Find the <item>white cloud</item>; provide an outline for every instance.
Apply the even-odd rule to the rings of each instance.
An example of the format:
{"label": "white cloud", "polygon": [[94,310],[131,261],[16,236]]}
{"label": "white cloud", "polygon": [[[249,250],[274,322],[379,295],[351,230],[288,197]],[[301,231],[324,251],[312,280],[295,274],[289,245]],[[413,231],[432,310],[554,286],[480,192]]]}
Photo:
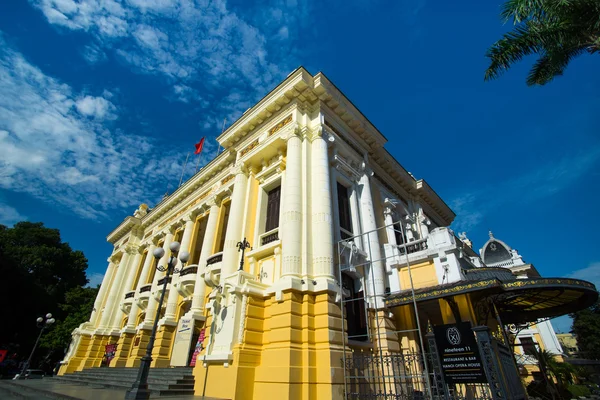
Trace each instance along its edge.
{"label": "white cloud", "polygon": [[[569,278],[579,279],[587,281],[593,283],[597,289],[600,288],[600,262],[595,262],[584,268],[574,271],[566,276]],[[552,320],[552,324],[558,331],[563,332],[569,332],[571,328],[572,323],[572,319],[567,315],[565,315]]]}
{"label": "white cloud", "polygon": [[588,267],[577,270],[568,275],[567,277],[577,279],[585,280],[595,284],[597,288],[600,288],[600,262],[593,262]]}
{"label": "white cloud", "polygon": [[75,105],[77,109],[82,115],[89,116],[97,118],[113,118],[113,113],[117,108],[109,101],[103,97],[96,97],[87,95],[83,97],[76,100]]}
{"label": "white cloud", "polygon": [[[47,75],[31,64],[19,53],[11,48],[0,36],[0,134],[0,188],[26,193],[83,217],[93,219],[104,218],[112,211],[125,208],[131,209],[143,202],[152,202],[165,192],[156,188],[156,182],[165,182],[180,174],[185,152],[177,149],[165,153],[161,146],[161,164],[148,169],[157,151],[158,144],[151,139],[110,128],[118,108],[111,102],[111,95],[108,91],[98,95],[77,93],[69,86]],[[19,214],[9,208],[5,208],[3,214],[9,222],[19,218]]]}
{"label": "white cloud", "polygon": [[[295,1],[268,0],[247,11],[247,15],[242,16],[231,9],[224,0],[194,2],[182,0],[130,0],[126,1],[106,0],[29,0],[32,4],[42,11],[49,23],[67,29],[86,32],[93,37],[94,44],[86,48],[83,56],[93,64],[106,58],[105,52],[113,52],[137,72],[160,75],[175,86],[193,86],[202,85],[201,93],[234,89],[243,94],[243,98],[252,101],[263,95],[297,65],[294,59],[294,40],[297,36],[298,27],[308,16],[308,6]],[[219,101],[206,110],[215,121],[226,115],[235,119],[246,109],[245,104]],[[176,99],[191,102],[195,97],[175,95]]]}
{"label": "white cloud", "polygon": [[94,288],[101,284],[104,277],[104,274],[100,273],[92,273],[88,275],[88,279],[89,281],[87,285],[85,286],[89,287]]}
{"label": "white cloud", "polygon": [[593,147],[588,149],[583,153],[567,155],[558,160],[539,167],[520,176],[483,187],[474,191],[466,193],[450,201],[450,206],[458,216],[453,224],[454,229],[460,231],[468,230],[478,225],[485,215],[493,212],[510,203],[525,204],[548,197],[565,189],[590,170],[600,159],[600,147]]}
{"label": "white cloud", "polygon": [[0,224],[8,226],[12,226],[16,223],[28,219],[22,215],[14,208],[6,204],[0,203]]}
{"label": "white cloud", "polygon": [[107,56],[105,52],[96,44],[92,43],[84,47],[81,53],[84,58],[88,63],[92,64],[96,64],[107,60]]}

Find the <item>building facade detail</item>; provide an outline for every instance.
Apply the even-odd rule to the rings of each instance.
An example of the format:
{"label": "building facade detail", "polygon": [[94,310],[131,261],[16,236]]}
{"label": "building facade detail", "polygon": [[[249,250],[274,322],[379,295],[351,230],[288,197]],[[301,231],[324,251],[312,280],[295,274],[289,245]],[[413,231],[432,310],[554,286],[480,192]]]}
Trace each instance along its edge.
{"label": "building facade detail", "polygon": [[[155,317],[160,317],[151,367],[189,366],[195,345],[200,349],[194,369],[196,394],[217,398],[243,399],[262,398],[290,399],[294,398],[343,399],[348,365],[341,362],[347,351],[363,354],[403,354],[423,346],[419,338],[419,321],[408,299],[424,301],[435,325],[478,320],[475,301],[466,294],[452,291],[487,289],[498,277],[528,279],[540,276],[516,251],[492,236],[477,255],[464,235],[459,239],[449,227],[456,215],[425,181],[413,177],[384,148],[387,138],[321,73],[312,75],[300,67],[216,138],[224,150],[181,186],[150,209],[144,203],[107,236],[114,247],[90,319],[75,330],[60,373],[70,373],[102,365],[104,346],[117,343],[117,352],[109,367],[137,367],[146,349]],[[562,352],[550,323],[540,318],[519,333],[516,341],[528,343],[527,337],[558,354]],[[155,268],[167,265],[173,240],[190,253],[190,261],[167,281],[164,308],[157,308],[166,275]],[[238,244],[246,239],[251,246],[243,252],[238,251]],[[152,254],[157,247],[166,251],[159,261]],[[372,333],[381,326],[384,331],[380,337]],[[412,389],[422,390],[423,382]]]}

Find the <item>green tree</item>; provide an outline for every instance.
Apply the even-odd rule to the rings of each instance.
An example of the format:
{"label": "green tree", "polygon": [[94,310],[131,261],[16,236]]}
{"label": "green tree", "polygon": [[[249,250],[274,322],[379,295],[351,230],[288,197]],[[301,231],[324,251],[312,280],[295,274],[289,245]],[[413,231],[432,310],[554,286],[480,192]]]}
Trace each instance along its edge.
{"label": "green tree", "polygon": [[586,53],[592,54],[600,51],[600,0],[508,0],[503,6],[501,15],[505,22],[513,21],[515,27],[489,48],[486,55],[491,61],[485,73],[485,80],[497,78],[500,74],[527,55],[536,54],[540,57],[532,67],[527,79],[527,85],[544,85],[563,73],[570,61],[580,55]]}
{"label": "green tree", "polygon": [[45,227],[42,223],[20,222],[10,228],[0,224],[0,274],[3,284],[0,293],[0,317],[2,321],[0,332],[0,347],[9,349],[23,357],[27,357],[39,332],[36,326],[36,318],[51,312],[59,322],[67,315],[57,305],[64,302],[67,291],[87,284],[86,272],[87,260],[81,251],[72,250],[68,243],[62,241],[58,230]]}
{"label": "green tree", "polygon": [[62,357],[63,352],[68,346],[71,340],[71,333],[82,323],[88,320],[93,309],[95,299],[98,292],[98,288],[81,287],[75,287],[66,293],[64,302],[58,306],[61,314],[65,316],[59,319],[42,338],[40,342],[40,346],[49,350],[58,351]]}
{"label": "green tree", "polygon": [[586,309],[574,313],[570,315],[573,319],[572,332],[576,335],[580,358],[595,359],[600,359],[600,298],[594,305]]}

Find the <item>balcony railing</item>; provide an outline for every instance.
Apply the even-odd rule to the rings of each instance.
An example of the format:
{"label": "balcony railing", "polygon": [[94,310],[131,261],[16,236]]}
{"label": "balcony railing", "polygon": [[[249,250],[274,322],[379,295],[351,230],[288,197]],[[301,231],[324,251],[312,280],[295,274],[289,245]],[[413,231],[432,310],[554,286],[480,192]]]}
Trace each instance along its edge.
{"label": "balcony railing", "polygon": [[184,276],[189,274],[193,274],[197,273],[198,269],[198,267],[196,266],[191,266],[186,268],[185,268],[180,272],[180,276]]}
{"label": "balcony railing", "polygon": [[140,293],[149,292],[151,291],[152,285],[153,284],[147,284],[143,286],[140,289]]}
{"label": "balcony railing", "polygon": [[265,234],[261,237],[261,245],[265,245],[275,241],[279,240],[278,229],[278,228],[275,229],[270,231]]}
{"label": "balcony railing", "polygon": [[133,298],[135,294],[135,291],[131,291],[126,293],[124,298],[126,299]]}
{"label": "balcony railing", "polygon": [[398,246],[398,249],[401,255],[414,253],[425,250],[428,248],[426,240],[422,239],[414,243],[411,242],[401,245]]}
{"label": "balcony railing", "polygon": [[[157,286],[161,286],[165,283],[165,279],[168,277],[164,277],[162,278],[157,282]],[[170,277],[169,275],[168,282],[169,283],[171,283],[172,279],[171,275]]]}
{"label": "balcony railing", "polygon": [[223,257],[223,253],[221,252],[219,253],[217,253],[207,259],[207,266],[221,262],[222,262]]}

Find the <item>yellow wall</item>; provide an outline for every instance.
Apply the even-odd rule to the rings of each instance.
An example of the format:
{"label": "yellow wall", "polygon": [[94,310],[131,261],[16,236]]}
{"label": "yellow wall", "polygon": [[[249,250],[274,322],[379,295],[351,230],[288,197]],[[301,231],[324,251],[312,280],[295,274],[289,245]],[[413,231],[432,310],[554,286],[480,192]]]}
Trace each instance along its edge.
{"label": "yellow wall", "polygon": [[[425,287],[436,286],[438,282],[434,264],[433,261],[428,261],[423,263],[413,265],[410,267],[412,278],[414,289]],[[411,288],[410,277],[407,266],[399,269],[400,290],[406,290]]]}

